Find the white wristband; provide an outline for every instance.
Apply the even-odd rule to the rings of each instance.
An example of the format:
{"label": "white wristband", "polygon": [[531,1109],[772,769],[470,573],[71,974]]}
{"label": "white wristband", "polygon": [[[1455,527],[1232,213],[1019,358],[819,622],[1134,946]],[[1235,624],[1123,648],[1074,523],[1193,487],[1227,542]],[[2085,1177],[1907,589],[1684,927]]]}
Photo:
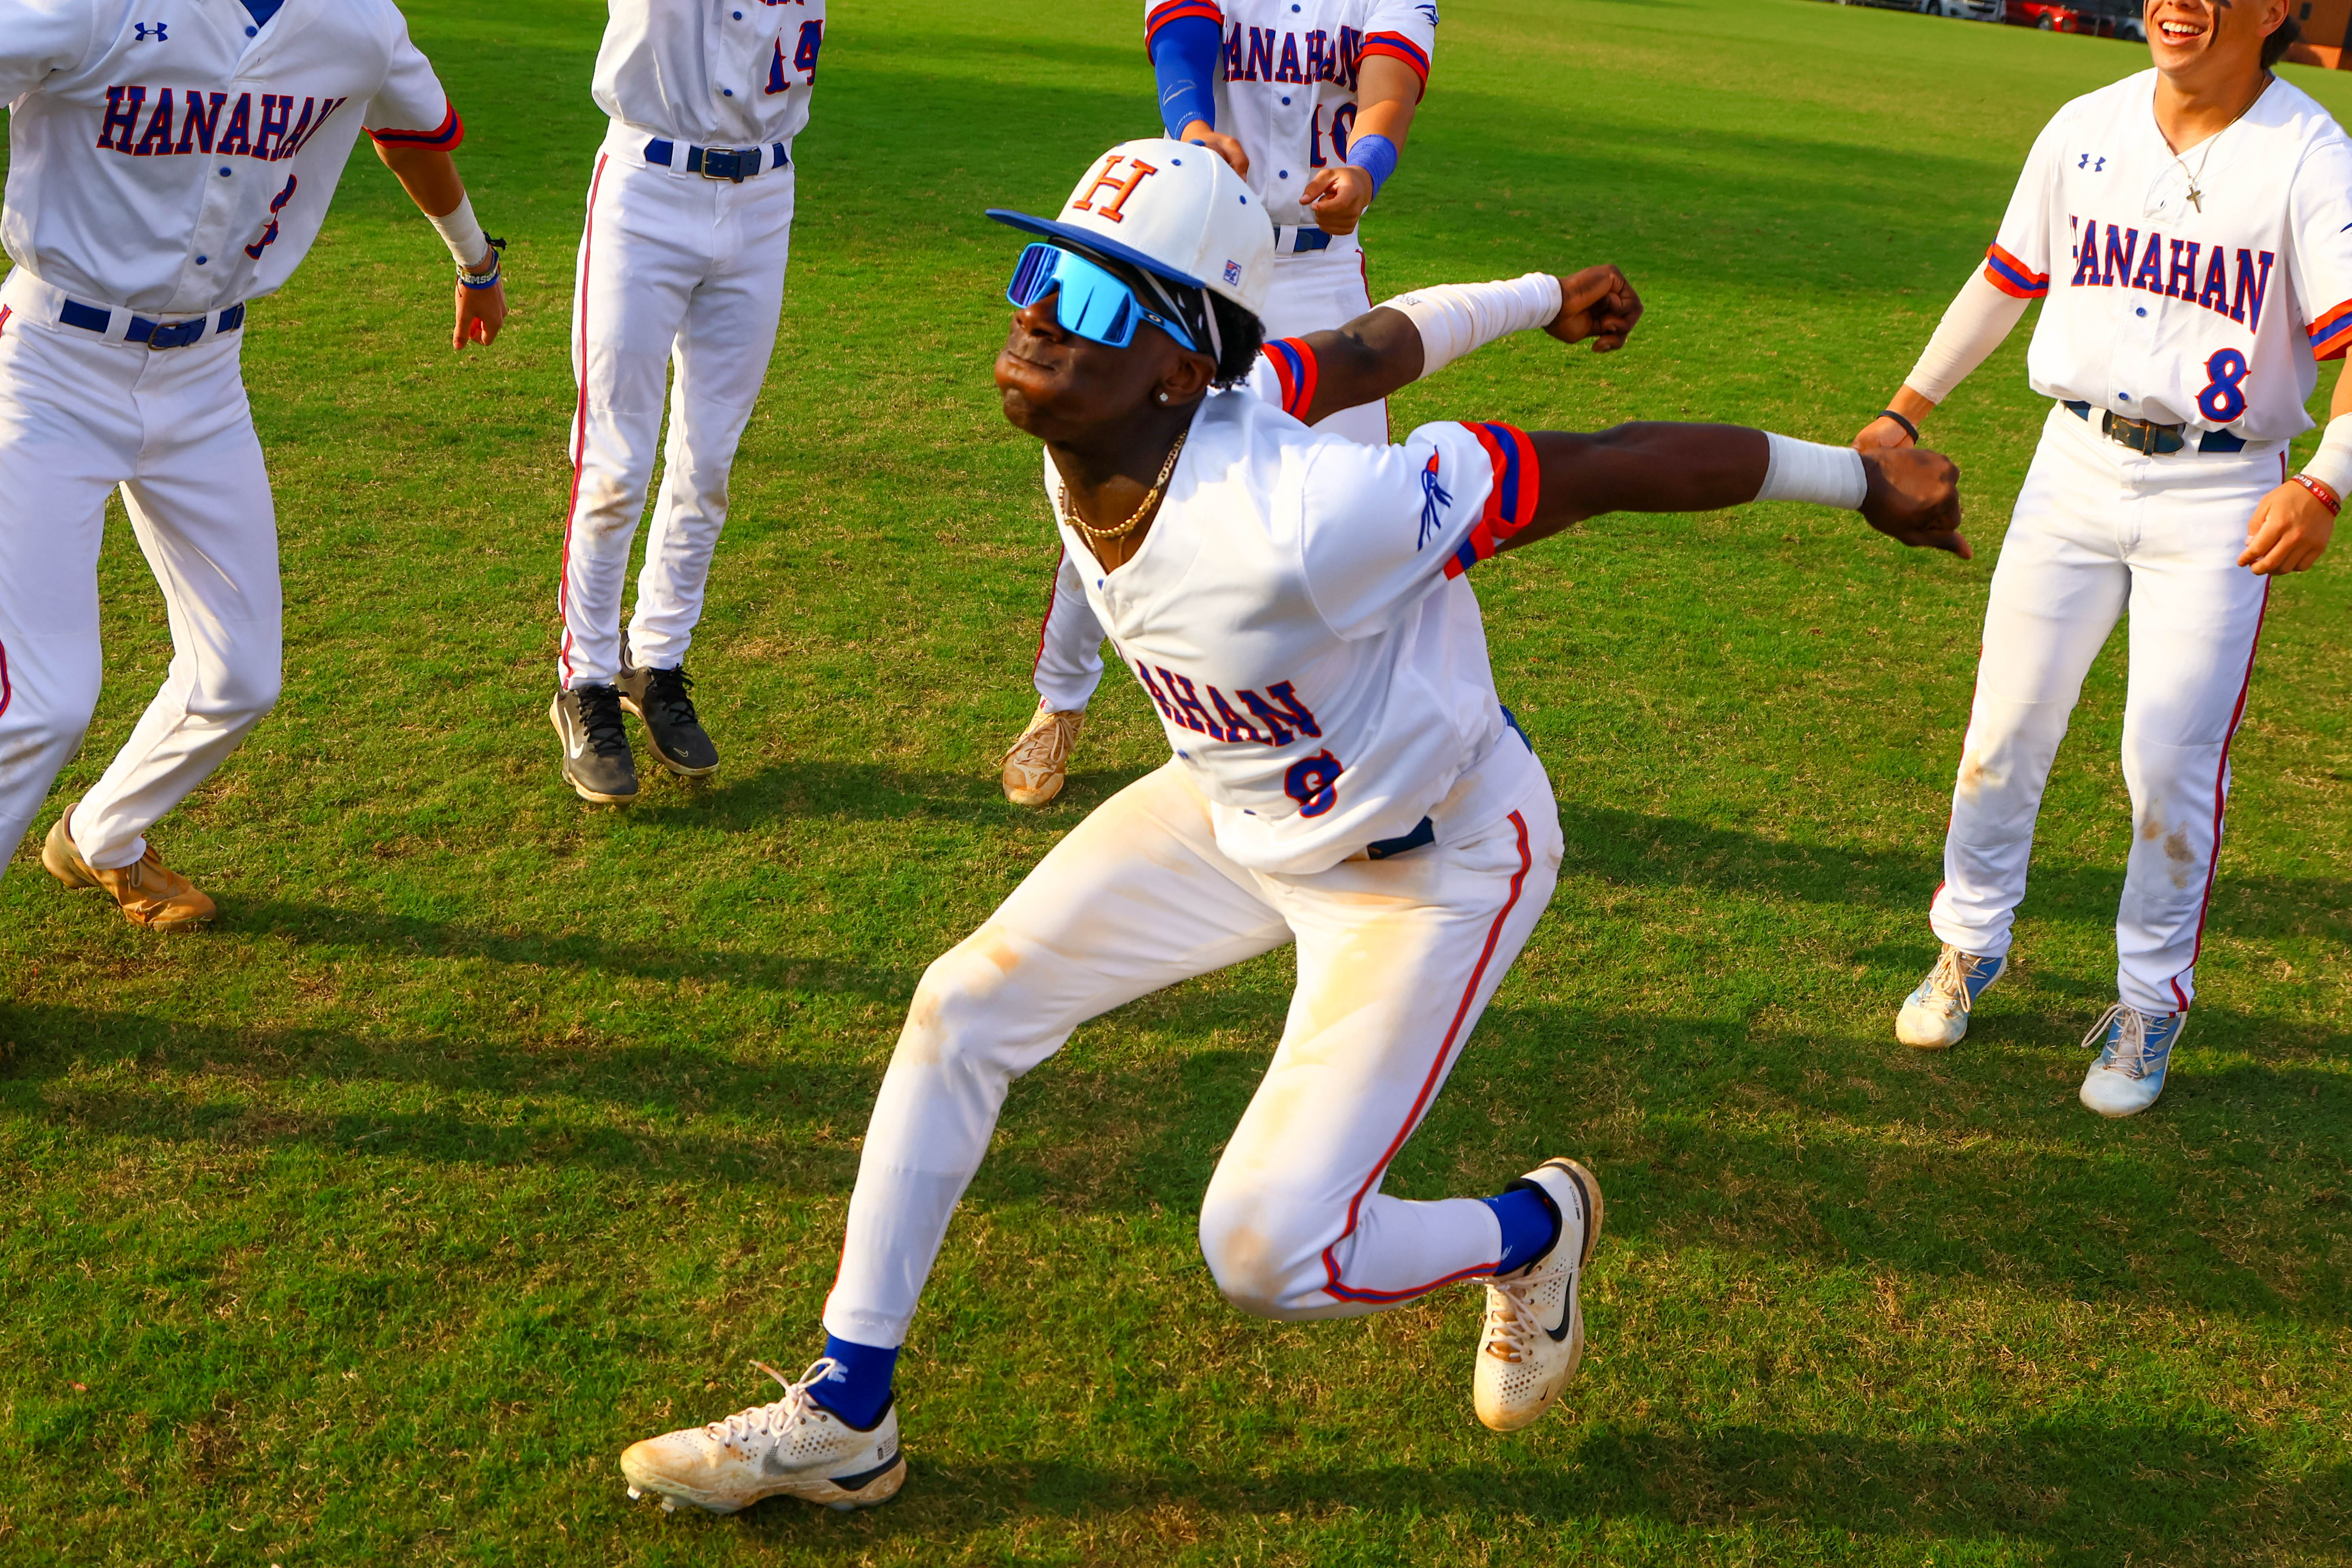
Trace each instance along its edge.
{"label": "white wristband", "polygon": [[1811,443],[1767,432],[1769,457],[1766,479],[1755,500],[1803,501],[1846,510],[1859,510],[1867,492],[1867,476],[1861,453],[1852,447]]}
{"label": "white wristband", "polygon": [[485,230],[476,218],[468,195],[452,212],[437,216],[428,216],[428,220],[441,236],[460,268],[475,270],[488,249]]}
{"label": "white wristband", "polygon": [[1513,332],[1548,326],[1559,317],[1563,304],[1559,278],[1546,273],[1529,273],[1518,279],[1478,284],[1448,284],[1411,291],[1381,302],[1412,320],[1421,335],[1424,358],[1422,374],[1427,376],[1465,354]]}
{"label": "white wristband", "polygon": [[2320,446],[2301,472],[2326,485],[2340,498],[2352,492],[2352,413],[2334,416],[2326,427]]}

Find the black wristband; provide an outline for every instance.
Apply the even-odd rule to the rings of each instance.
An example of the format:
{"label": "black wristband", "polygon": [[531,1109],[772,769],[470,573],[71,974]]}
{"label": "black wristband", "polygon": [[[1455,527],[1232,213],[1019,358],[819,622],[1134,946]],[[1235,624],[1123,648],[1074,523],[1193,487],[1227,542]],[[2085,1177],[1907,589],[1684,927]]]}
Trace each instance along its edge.
{"label": "black wristband", "polygon": [[1882,410],[1880,417],[1892,419],[1901,426],[1914,445],[1917,444],[1920,434],[1918,428],[1913,421],[1890,407]]}

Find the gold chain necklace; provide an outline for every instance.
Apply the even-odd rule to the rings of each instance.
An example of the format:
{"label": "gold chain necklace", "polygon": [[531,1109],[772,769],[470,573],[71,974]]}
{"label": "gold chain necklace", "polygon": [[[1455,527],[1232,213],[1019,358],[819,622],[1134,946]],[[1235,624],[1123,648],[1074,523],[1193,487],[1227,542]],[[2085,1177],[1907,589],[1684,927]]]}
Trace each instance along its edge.
{"label": "gold chain necklace", "polygon": [[1124,522],[1114,527],[1099,527],[1088,523],[1077,514],[1071,498],[1071,487],[1066,479],[1061,493],[1061,510],[1066,521],[1093,540],[1108,542],[1123,539],[1140,527],[1158,501],[1171,474],[1189,435],[1189,426],[1180,436],[1164,461],[1157,479],[1139,507]]}
{"label": "gold chain necklace", "polygon": [[2225,126],[2206,140],[2204,154],[2197,170],[2192,174],[2179,151],[2172,153],[2188,181],[2187,197],[2201,216],[2201,195],[2200,182],[2212,154],[2213,145],[2253,107],[2264,94],[2273,78],[2265,71],[2263,84],[2256,93]]}

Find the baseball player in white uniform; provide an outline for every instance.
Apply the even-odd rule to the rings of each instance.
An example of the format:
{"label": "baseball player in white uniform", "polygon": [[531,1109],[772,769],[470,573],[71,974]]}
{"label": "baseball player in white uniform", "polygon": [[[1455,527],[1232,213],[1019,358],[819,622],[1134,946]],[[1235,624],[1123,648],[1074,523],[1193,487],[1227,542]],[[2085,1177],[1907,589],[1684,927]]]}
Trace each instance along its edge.
{"label": "baseball player in white uniform", "polygon": [[1857,438],[1867,448],[1901,444],[2038,299],[2044,300],[2028,359],[2032,388],[2053,400],[1992,580],[1974,699],[1930,920],[1943,953],[1898,1015],[1897,1037],[1922,1049],[1949,1047],[1964,1036],[1970,1006],[2005,969],[2043,786],[2087,668],[2126,607],[2132,626],[2122,758],[2134,828],[2117,925],[2119,996],[2084,1042],[2101,1050],[2080,1091],[2085,1106],[2106,1116],[2130,1116],[2156,1101],[2186,1017],[2223,826],[2231,740],[2241,721],[2272,578],[2316,560],[2352,476],[2352,405],[2339,378],[2326,440],[2305,472],[2288,475],[2287,441],[2306,429],[2318,359],[2340,357],[2352,341],[2352,142],[2316,101],[2267,71],[2284,47],[2285,1],[2152,0],[2146,16],[2155,68],[2066,104],[2036,140],[1984,268],[1963,288],[1893,406]]}
{"label": "baseball player in white uniform", "polygon": [[[1434,0],[1146,0],[1146,42],[1154,68],[1162,121],[1171,137],[1212,147],[1243,176],[1276,226],[1276,259],[1261,317],[1269,340],[1337,329],[1372,308],[1358,224],[1397,164],[1428,79],[1439,16]],[[1065,556],[1058,563],[1032,674],[1040,704],[1003,763],[1003,787],[1015,804],[1040,806],[1059,795],[1087,704],[1102,676],[1103,628],[1087,608],[1078,565]],[[1384,446],[1390,438],[1385,398],[1328,415],[1321,427],[1360,442]]]}
{"label": "baseball player in white uniform", "polygon": [[[726,513],[730,468],[765,375],[779,325],[794,201],[792,142],[807,122],[825,23],[824,0],[609,0],[609,22],[594,68],[593,96],[611,121],[593,168],[576,277],[572,344],[578,400],[571,437],[573,474],[564,530],[559,593],[562,630],[551,719],[562,742],[562,774],[584,800],[625,805],[639,784],[621,713],[638,715],[656,761],[679,776],[709,775],[720,758],[696,710],[684,665]],[[620,614],[627,565],[662,434],[666,383],[669,419],[665,469],[625,640]]]}
{"label": "baseball player in white uniform", "polygon": [[1575,1161],[1549,1159],[1494,1197],[1412,1203],[1381,1192],[1384,1171],[1422,1119],[1551,893],[1563,846],[1546,773],[1496,696],[1468,572],[1486,558],[1612,509],[1703,510],[1768,496],[1852,506],[1899,538],[1961,552],[1953,469],[1932,453],[1862,454],[1722,426],[1632,425],[1596,436],[1524,432],[1501,423],[1425,425],[1401,446],[1361,446],[1306,421],[1390,390],[1513,327],[1621,340],[1639,307],[1615,270],[1432,289],[1333,331],[1259,348],[1275,238],[1257,197],[1221,159],[1183,142],[1127,142],[1093,163],[1055,220],[992,214],[1034,235],[1007,291],[1017,310],[995,372],[1009,420],[1042,441],[1049,498],[1096,614],[1156,705],[1175,755],[1076,826],[976,932],[929,967],[916,994],[866,1138],[821,1359],[775,1403],[635,1445],[622,1458],[633,1489],[727,1512],[777,1492],[845,1508],[887,1499],[906,1475],[890,1384],[897,1353],[959,1198],[983,1156],[1010,1080],[1050,1058],[1081,1022],[1168,985],[1295,942],[1299,979],[1282,1042],[1208,1185],[1199,1231],[1220,1290],[1245,1312],[1290,1321],[1369,1314],[1464,1280],[1486,1284],[1487,1309],[1473,1383],[1480,1419],[1506,1431],[1536,1420],[1576,1369],[1583,1338],[1578,1283],[1602,1222],[1600,1186]]}
{"label": "baseball player in white uniform", "polygon": [[464,134],[457,114],[391,0],[0,0],[0,100],[8,103],[10,159],[0,236],[15,266],[0,287],[0,842],[13,850],[85,732],[100,691],[102,665],[96,572],[106,499],[116,487],[166,601],[174,654],[165,683],[96,786],[58,817],[44,846],[44,866],[68,887],[103,889],[135,923],[167,931],[211,919],[213,900],[163,864],[144,834],[225,760],[272,705],[280,687],[280,595],[272,498],[241,377],[239,354],[248,307],[284,285],[311,245],[362,128],[450,246],[458,271],[454,345],[492,341],[505,314],[496,249],[477,221],[448,153]]}

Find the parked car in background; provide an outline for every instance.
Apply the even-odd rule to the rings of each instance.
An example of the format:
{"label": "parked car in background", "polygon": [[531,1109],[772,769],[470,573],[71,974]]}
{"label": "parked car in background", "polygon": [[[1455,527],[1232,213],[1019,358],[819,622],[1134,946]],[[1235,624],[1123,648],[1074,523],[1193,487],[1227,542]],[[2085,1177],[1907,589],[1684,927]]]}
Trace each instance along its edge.
{"label": "parked car in background", "polygon": [[2116,18],[2095,8],[2095,0],[2004,0],[2003,20],[2010,25],[2062,32],[2111,37],[2116,34]]}
{"label": "parked car in background", "polygon": [[1835,0],[1839,4],[1905,10],[1925,15],[1980,21],[1999,21],[2002,19],[2003,0]]}

